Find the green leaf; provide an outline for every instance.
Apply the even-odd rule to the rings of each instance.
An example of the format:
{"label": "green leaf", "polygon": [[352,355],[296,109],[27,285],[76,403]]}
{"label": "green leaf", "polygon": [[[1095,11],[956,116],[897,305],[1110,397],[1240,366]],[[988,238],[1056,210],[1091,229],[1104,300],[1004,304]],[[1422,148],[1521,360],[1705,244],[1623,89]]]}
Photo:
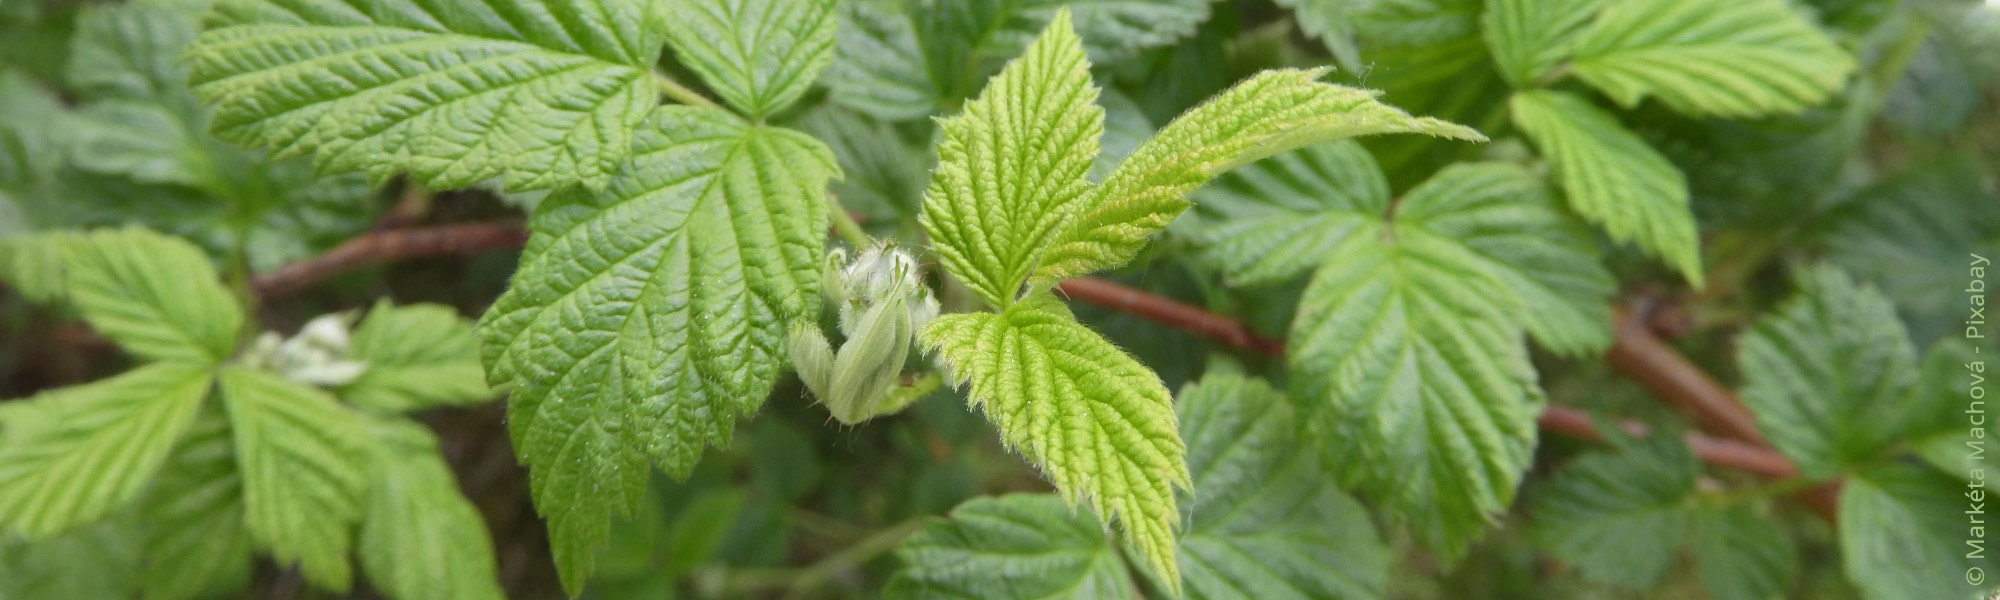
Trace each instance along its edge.
{"label": "green leaf", "polygon": [[203,367],[166,363],[148,365],[105,380],[47,392],[34,398],[18,413],[5,419],[0,430],[0,523],[31,538],[45,538],[102,518],[135,499],[161,469],[175,441],[188,426],[211,382]]}
{"label": "green leaf", "polygon": [[1484,141],[1485,137],[1470,129],[1434,119],[1417,117],[1376,101],[1377,92],[1317,82],[1320,71],[1276,70],[1258,74],[1178,117],[1131,154],[1077,207],[1077,215],[1055,240],[1055,245],[1039,255],[1036,281],[1054,281],[1126,264],[1144,247],[1146,237],[1163,229],[1187,207],[1186,194],[1223,172],[1251,162],[1314,143],[1382,133],[1419,133],[1453,139]]}
{"label": "green leaf", "polygon": [[1377,499],[1392,516],[1409,523],[1420,541],[1450,561],[1513,499],[1515,487],[1533,455],[1536,416],[1543,397],[1524,348],[1518,316],[1525,308],[1484,259],[1463,246],[1414,225],[1397,225],[1391,230],[1357,235],[1331,252],[1304,290],[1289,336],[1288,360],[1293,376],[1291,393],[1306,407],[1305,416],[1330,455],[1338,457],[1344,484]]}
{"label": "green leaf", "polygon": [[862,224],[872,232],[893,239],[913,239],[917,233],[915,225],[931,161],[928,146],[920,150],[902,138],[889,126],[863,114],[833,104],[809,112],[797,126],[827,144],[838,160],[844,178],[833,185],[833,192],[842,206],[866,217]]}
{"label": "green leaf", "polygon": [[823,78],[833,101],[841,106],[887,121],[912,120],[931,115],[944,103],[942,92],[931,80],[925,55],[910,15],[904,13],[904,0],[856,0],[842,3],[841,19],[836,38],[836,60],[828,68]]}
{"label": "green leaf", "polygon": [[662,3],[631,0],[439,0],[362,0],[333,8],[310,0],[222,0],[188,53],[196,93],[216,107],[212,130],[224,140],[272,148],[279,157],[312,153],[320,171],[365,171],[377,181],[405,171],[431,189],[459,188],[500,176],[508,190],[552,189],[575,183],[601,188],[621,165],[633,143],[633,133],[658,101],[649,75],[668,27]]}
{"label": "green leaf", "polygon": [[1180,564],[1189,598],[1326,599],[1385,598],[1391,553],[1376,534],[1367,512],[1359,503],[1339,490],[1316,452],[1301,451],[1309,442],[1299,434],[1299,422],[1285,395],[1264,382],[1235,375],[1211,375],[1180,393],[1181,428],[1188,447],[1188,464],[1195,486],[1188,503],[1187,533],[1180,539]]}
{"label": "green leaf", "polygon": [[1572,45],[1585,24],[1590,20],[1604,0],[1487,0],[1481,23],[1485,38],[1501,74],[1516,88],[1528,88],[1569,57]]}
{"label": "green leaf", "polygon": [[1738,341],[1738,364],[1745,378],[1742,400],[1757,416],[1759,426],[1774,446],[1798,464],[1802,476],[1813,479],[1831,478],[1845,468],[1873,457],[1903,434],[1909,424],[1928,415],[1913,414],[1904,396],[1914,383],[1917,357],[1888,300],[1871,286],[1860,285],[1834,267],[1816,267],[1798,274],[1798,293],[1775,313],[1759,321]]}
{"label": "green leaf", "polygon": [[1135,597],[1136,591],[1119,553],[1102,535],[1103,525],[1087,513],[1078,513],[1054,495],[1018,494],[995,498],[979,497],[953,509],[948,520],[935,521],[903,542],[896,553],[906,566],[887,587],[884,598],[937,598],[970,600],[987,598],[1090,599]]}
{"label": "green leaf", "polygon": [[143,574],[147,598],[178,600],[232,595],[249,584],[253,568],[253,543],[245,524],[243,489],[227,419],[218,405],[210,405],[197,416],[191,428],[175,448],[138,513],[146,526]]}
{"label": "green leaf", "polygon": [[372,419],[367,423],[373,442],[373,472],[358,540],[358,555],[371,583],[389,597],[402,600],[501,598],[491,540],[480,513],[461,493],[450,467],[440,458],[436,439],[418,423],[402,419]]}
{"label": "green leaf", "polygon": [[1948,291],[1965,289],[1969,269],[1977,263],[1994,274],[1991,262],[2000,243],[2000,203],[1992,202],[1996,192],[1993,170],[1968,155],[1947,155],[1896,174],[1857,192],[1849,203],[1828,214],[1823,246],[1832,262],[1878,287],[1893,300],[1917,343],[1926,343],[1941,337],[1958,337],[1964,326],[1966,299]]}
{"label": "green leaf", "polygon": [[632,164],[600,192],[572,188],[540,202],[530,222],[531,237],[512,286],[485,316],[480,329],[490,382],[511,385],[508,424],[520,459],[530,467],[536,506],[549,519],[554,549],[567,589],[577,592],[590,569],[593,552],[606,538],[612,512],[628,515],[644,489],[648,459],[678,477],[686,477],[707,445],[727,442],[737,417],[754,411],[769,393],[787,354],[784,346],[791,324],[813,320],[822,301],[817,290],[827,226],[825,188],[837,167],[823,144],[795,131],[750,125],[720,110],[669,106],[641,131]]}
{"label": "green leaf", "polygon": [[200,29],[199,19],[209,4],[203,1],[142,0],[123,4],[92,6],[80,12],[65,75],[71,86],[89,98],[152,101],[173,98],[172,108],[181,111],[195,111],[196,102],[188,90],[186,67],[178,60],[178,53],[189,44]]}
{"label": "green leaf", "polygon": [[1576,460],[1557,474],[1545,495],[1539,496],[1531,509],[1535,524],[1530,532],[1538,544],[1588,579],[1639,591],[1656,585],[1673,563],[1677,552],[1698,520],[1691,498],[1700,468],[1694,456],[1677,434],[1657,433],[1629,444],[1615,453],[1592,453]]}
{"label": "green leaf", "polygon": [[724,101],[758,120],[791,104],[810,87],[817,75],[832,61],[836,21],[833,0],[672,0],[667,11],[670,24],[668,40],[681,62],[700,75]]}
{"label": "green leaf", "polygon": [[[1862,471],[1846,481],[1840,494],[1838,526],[1846,573],[1869,600],[1920,600],[1985,598],[1994,589],[1990,577],[2000,565],[1987,545],[1968,545],[1968,528],[1979,525],[1968,520],[1982,514],[1967,514],[1971,502],[1983,504],[1987,495],[1981,494],[1976,502],[1967,495],[1976,492],[1949,475],[1917,465],[1891,464]],[[1967,584],[1968,571],[1977,568],[1987,579],[1978,586]],[[1973,551],[1984,555],[1979,558],[1967,558]]]}
{"label": "green leaf", "polygon": [[1174,558],[1174,532],[1179,523],[1173,489],[1189,485],[1184,447],[1177,431],[1171,396],[1152,371],[1081,324],[1049,293],[1039,293],[998,313],[953,314],[937,318],[920,333],[923,344],[949,364],[959,385],[970,384],[969,401],[996,425],[1003,441],[1040,469],[1071,504],[1087,503],[1096,514],[1118,522],[1123,539],[1178,592],[1180,579]]}
{"label": "green leaf", "polygon": [[1684,114],[1730,117],[1752,117],[1795,112],[1826,100],[1856,68],[1856,61],[1783,0],[1632,0],[1608,3],[1587,30],[1575,42],[1572,70],[1578,78],[1601,90],[1626,107],[1635,106],[1649,94]]}
{"label": "green leaf", "polygon": [[199,131],[190,131],[177,114],[157,104],[136,101],[114,100],[87,105],[75,118],[76,134],[71,161],[76,168],[94,173],[124,176],[140,183],[198,187],[212,174],[208,155],[203,152]]}
{"label": "green leaf", "polygon": [[339,390],[340,398],[361,407],[384,412],[405,412],[439,405],[473,403],[494,397],[485,380],[478,347],[471,325],[449,306],[430,304],[396,306],[381,300],[356,327],[352,335],[351,358],[368,365],[360,377]]}
{"label": "green leaf", "polygon": [[1361,1],[1351,0],[1277,0],[1278,5],[1292,9],[1294,20],[1302,33],[1323,43],[1341,67],[1351,71],[1360,71],[1363,67],[1356,39],[1356,17],[1372,0]]}
{"label": "green leaf", "polygon": [[17,599],[132,598],[140,593],[139,581],[133,575],[141,558],[130,519],[115,519],[75,530],[50,539],[31,541],[8,535],[0,535],[0,598]]}
{"label": "green leaf", "polygon": [[1702,511],[1693,530],[1695,560],[1701,578],[1714,600],[1765,600],[1782,597],[1799,569],[1800,553],[1790,534],[1769,516],[1763,516],[1744,508]]}
{"label": "green leaf", "polygon": [[1309,146],[1234,170],[1193,193],[1194,207],[1179,228],[1197,245],[1201,259],[1219,268],[1230,286],[1243,286],[1279,282],[1317,267],[1335,249],[1387,212],[1390,201],[1389,186],[1373,157],[1353,140]]}
{"label": "green leaf", "polygon": [[75,238],[70,233],[58,231],[4,237],[0,237],[0,282],[4,282],[12,293],[35,303],[52,303],[62,298],[64,286],[63,273],[64,246]]}
{"label": "green leaf", "polygon": [[1515,123],[1549,159],[1555,176],[1563,187],[1570,206],[1587,219],[1605,228],[1615,240],[1631,242],[1662,258],[1697,286],[1703,282],[1699,242],[1693,217],[1688,207],[1689,194],[1684,177],[1671,163],[1608,114],[1579,97],[1564,92],[1530,91],[1515,94],[1510,104]]}
{"label": "green leaf", "polygon": [[200,249],[178,238],[135,227],[86,233],[65,244],[65,289],[83,317],[94,329],[130,352],[146,359],[213,365],[231,356],[244,315],[232,295],[218,282],[217,274]]}
{"label": "green leaf", "polygon": [[361,513],[362,494],[366,491],[364,430],[356,416],[323,391],[264,372],[228,366],[221,373],[222,396],[228,412],[244,494],[245,521],[253,539],[281,565],[297,564],[307,580],[326,589],[344,592],[351,586],[352,570],[349,560],[354,525]]}
{"label": "green leaf", "polygon": [[1486,272],[1506,284],[1529,310],[1517,315],[1531,336],[1551,350],[1574,357],[1593,356],[1611,344],[1609,304],[1617,283],[1600,262],[1597,240],[1583,224],[1561,209],[1535,175],[1515,165],[1500,163],[1462,163],[1452,165],[1408,192],[1396,208],[1395,219],[1399,224],[1410,224],[1455,241],[1486,260]]}
{"label": "green leaf", "polygon": [[1092,84],[1085,55],[1066,14],[1058,14],[1042,37],[992,79],[979,98],[967,104],[962,114],[942,120],[938,165],[925,195],[921,222],[944,269],[996,308],[1013,303],[1020,285],[1035,268],[1042,250],[1087,199],[1091,185],[1084,179],[1099,149],[1103,112],[1095,103],[1097,90]]}

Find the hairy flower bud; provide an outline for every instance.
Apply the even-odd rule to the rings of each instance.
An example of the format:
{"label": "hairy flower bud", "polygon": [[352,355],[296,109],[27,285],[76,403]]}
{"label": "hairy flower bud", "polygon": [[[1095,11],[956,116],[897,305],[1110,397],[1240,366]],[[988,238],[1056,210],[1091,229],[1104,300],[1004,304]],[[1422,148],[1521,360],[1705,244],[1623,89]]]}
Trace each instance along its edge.
{"label": "hairy flower bud", "polygon": [[839,327],[845,338],[836,351],[815,326],[804,325],[792,331],[790,357],[801,379],[839,421],[852,424],[902,409],[912,399],[895,394],[917,330],[937,316],[940,307],[920,278],[920,264],[908,252],[886,243],[864,249],[849,263],[843,251],[830,252],[824,278],[825,296],[839,308]]}
{"label": "hairy flower bud", "polygon": [[258,338],[243,361],[250,366],[266,368],[292,380],[325,387],[345,385],[359,378],[367,368],[365,363],[351,360],[349,328],[353,320],[350,314],[336,313],[318,317],[309,322],[293,337],[281,340],[278,334],[267,332]]}

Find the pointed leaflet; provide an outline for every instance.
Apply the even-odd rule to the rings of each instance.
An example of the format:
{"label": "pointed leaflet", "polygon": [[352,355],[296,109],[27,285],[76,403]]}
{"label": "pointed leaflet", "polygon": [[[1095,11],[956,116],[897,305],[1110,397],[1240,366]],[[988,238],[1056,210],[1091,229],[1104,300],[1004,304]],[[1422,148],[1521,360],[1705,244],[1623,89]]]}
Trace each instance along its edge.
{"label": "pointed leaflet", "polygon": [[372,438],[372,477],[358,539],[360,560],[371,584],[391,598],[402,600],[502,599],[498,584],[491,540],[478,510],[463,496],[449,466],[441,459],[435,438],[418,423],[399,418],[375,418],[366,423]]}
{"label": "pointed leaflet", "polygon": [[358,406],[384,412],[403,412],[439,405],[477,402],[494,396],[485,381],[476,338],[469,323],[450,307],[432,304],[396,306],[381,300],[356,327],[352,336],[351,359],[367,364],[361,376],[338,390],[341,398]]}
{"label": "pointed leaflet", "polygon": [[1691,500],[1700,465],[1678,435],[1656,433],[1644,439],[1628,443],[1615,453],[1591,453],[1564,467],[1532,508],[1534,523],[1530,532],[1536,543],[1589,579],[1639,591],[1654,586],[1667,571],[1696,521]]}
{"label": "pointed leaflet", "polygon": [[1878,288],[1895,302],[1914,339],[1921,343],[1962,332],[1965,298],[1938,290],[1963,289],[1968,264],[1996,258],[1992,249],[2000,248],[2000,204],[1993,201],[1997,191],[1989,168],[1968,154],[1933,158],[1863,189],[1827,216],[1823,246],[1831,261]]}
{"label": "pointed leaflet", "polygon": [[903,542],[896,551],[906,567],[889,583],[883,597],[895,599],[938,599],[1031,598],[1051,600],[1136,597],[1131,578],[1116,548],[1106,542],[1100,522],[1087,513],[1078,514],[1055,495],[1017,494],[999,497],[976,498],[953,509],[948,520],[935,521]]}
{"label": "pointed leaflet", "polygon": [[224,368],[220,376],[222,395],[228,413],[244,490],[245,520],[254,540],[281,565],[297,565],[308,581],[330,590],[346,591],[351,584],[352,569],[349,560],[354,523],[360,515],[366,451],[358,418],[323,391],[267,373],[234,366]]}
{"label": "pointed leaflet", "polygon": [[203,367],[170,363],[151,364],[105,380],[48,392],[29,400],[0,423],[0,524],[31,538],[48,537],[100,519],[134,499],[150,483],[167,458],[176,438],[187,428],[209,388],[210,378]]}
{"label": "pointed leaflet", "polygon": [[1293,372],[1292,394],[1302,402],[1316,439],[1325,440],[1347,486],[1377,499],[1393,514],[1413,527],[1420,541],[1448,559],[1457,556],[1493,517],[1509,505],[1535,442],[1535,419],[1542,397],[1524,347],[1517,317],[1524,307],[1483,258],[1456,243],[1413,225],[1355,236],[1330,253],[1303,293],[1291,329],[1288,362]]}
{"label": "pointed leaflet", "polygon": [[430,188],[457,188],[500,176],[509,190],[557,188],[577,182],[601,187],[627,156],[635,128],[658,101],[649,75],[668,26],[657,2],[638,0],[363,0],[335,5],[309,0],[221,0],[189,50],[195,92],[216,107],[211,129],[227,141],[272,148],[279,157],[312,153],[323,172],[365,171],[378,180],[406,171]]}
{"label": "pointed leaflet", "polygon": [[1846,480],[1840,493],[1838,523],[1841,551],[1847,576],[1868,600],[1972,600],[1989,597],[1994,589],[1990,578],[1978,585],[1970,585],[1964,580],[1976,569],[1987,578],[2000,566],[1989,546],[1974,547],[1968,544],[1968,528],[1981,525],[1969,522],[1969,493],[1976,490],[1951,475],[1918,464],[1894,463],[1863,470]]}
{"label": "pointed leaflet", "polygon": [[1693,216],[1688,207],[1689,194],[1684,177],[1671,163],[1607,113],[1579,97],[1564,92],[1530,91],[1515,94],[1510,104],[1515,123],[1547,157],[1571,207],[1587,219],[1605,228],[1615,240],[1631,242],[1662,258],[1694,284],[1703,282],[1699,244]]}
{"label": "pointed leaflet", "polygon": [[221,407],[212,404],[205,407],[175,449],[139,511],[146,528],[143,576],[148,599],[177,600],[232,595],[249,583],[253,567],[252,540],[245,524],[243,481],[237,469],[230,428]]}
{"label": "pointed leaflet", "polygon": [[220,283],[204,252],[184,240],[137,227],[114,230],[102,230],[79,236],[64,245],[64,288],[84,318],[97,331],[133,354],[149,359],[199,364],[219,363],[232,353],[244,317],[235,299]]}
{"label": "pointed leaflet", "polygon": [[1232,168],[1306,145],[1345,138],[1384,133],[1420,133],[1453,139],[1484,141],[1485,137],[1470,129],[1434,119],[1417,117],[1376,101],[1377,92],[1317,82],[1320,71],[1278,70],[1260,73],[1174,119],[1154,137],[1132,152],[1078,207],[1079,213],[1040,256],[1035,276],[1038,281],[1054,281],[1126,264],[1144,247],[1146,237],[1163,229],[1188,206],[1185,194]]}
{"label": "pointed leaflet", "polygon": [[1181,430],[1188,447],[1188,465],[1194,481],[1186,532],[1180,539],[1180,564],[1190,599],[1256,598],[1262,600],[1384,598],[1391,553],[1377,535],[1364,507],[1341,491],[1328,475],[1318,453],[1307,450],[1295,413],[1285,396],[1262,381],[1235,375],[1210,375],[1180,392]]}
{"label": "pointed leaflet", "polygon": [[962,114],[941,120],[942,138],[937,149],[939,161],[925,196],[920,219],[942,265],[960,282],[996,307],[1007,307],[1015,298],[1019,286],[1037,266],[1038,254],[1091,193],[1084,177],[1097,153],[1103,115],[1083,51],[1065,13],[1059,13],[1036,43],[993,78],[979,98],[967,104]]}
{"label": "pointed leaflet", "polygon": [[1844,468],[1873,457],[1899,437],[1907,425],[1928,415],[1914,414],[1903,397],[1913,383],[1917,356],[1887,300],[1873,288],[1860,285],[1833,267],[1816,267],[1799,274],[1799,292],[1775,314],[1765,317],[1739,340],[1738,361],[1746,382],[1742,397],[1775,447],[1798,464],[1802,476],[1814,479],[1830,478]]}
{"label": "pointed leaflet", "polygon": [[1629,108],[1649,94],[1676,110],[1693,115],[1748,117],[1794,112],[1826,100],[1856,67],[1855,60],[1783,0],[1633,0],[1609,3],[1575,43],[1572,70],[1580,78]]}
{"label": "pointed leaflet", "polygon": [[513,285],[490,310],[479,328],[489,377],[495,385],[512,384],[508,423],[521,461],[530,466],[536,505],[549,519],[556,557],[569,591],[578,591],[614,513],[628,514],[644,489],[649,459],[679,478],[688,475],[706,445],[727,442],[736,417],[753,411],[770,391],[786,355],[783,348],[791,323],[813,319],[821,302],[817,289],[827,220],[823,195],[836,166],[825,147],[805,134],[752,125],[720,110],[667,105],[640,133],[633,161],[602,193],[571,188],[540,203],[530,223],[532,234]]}
{"label": "pointed leaflet", "polygon": [[680,61],[699,74],[724,101],[758,120],[793,103],[807,88],[832,59],[836,20],[833,0],[668,0],[669,42]]}
{"label": "pointed leaflet", "polygon": [[1486,0],[1481,24],[1485,39],[1500,73],[1516,88],[1529,87],[1568,57],[1572,44],[1584,24],[1589,21],[1603,0]]}
{"label": "pointed leaflet", "polygon": [[1123,539],[1178,591],[1179,576],[1174,565],[1174,533],[1179,521],[1173,490],[1189,482],[1170,395],[1152,371],[1075,320],[1063,305],[1049,293],[1038,293],[997,313],[952,314],[937,318],[920,334],[924,345],[949,363],[960,384],[970,383],[969,401],[996,425],[1004,442],[1042,470],[1070,503],[1087,503],[1100,516],[1117,522]]}

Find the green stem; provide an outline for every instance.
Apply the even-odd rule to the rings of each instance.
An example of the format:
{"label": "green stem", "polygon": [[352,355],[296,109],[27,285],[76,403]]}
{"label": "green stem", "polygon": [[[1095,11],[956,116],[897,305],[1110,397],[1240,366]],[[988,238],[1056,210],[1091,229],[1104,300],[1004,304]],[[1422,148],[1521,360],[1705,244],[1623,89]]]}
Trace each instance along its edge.
{"label": "green stem", "polygon": [[838,573],[856,568],[892,550],[904,540],[922,527],[924,523],[921,519],[912,519],[875,533],[851,546],[824,558],[798,573],[791,583],[786,598],[802,598]]}
{"label": "green stem", "polygon": [[825,197],[831,215],[834,229],[838,237],[858,250],[867,247],[873,243],[872,239],[846,209],[842,206],[834,195],[828,193]]}
{"label": "green stem", "polygon": [[722,109],[720,105],[662,73],[654,71],[651,76],[657,90],[663,95],[675,101],[688,105]]}

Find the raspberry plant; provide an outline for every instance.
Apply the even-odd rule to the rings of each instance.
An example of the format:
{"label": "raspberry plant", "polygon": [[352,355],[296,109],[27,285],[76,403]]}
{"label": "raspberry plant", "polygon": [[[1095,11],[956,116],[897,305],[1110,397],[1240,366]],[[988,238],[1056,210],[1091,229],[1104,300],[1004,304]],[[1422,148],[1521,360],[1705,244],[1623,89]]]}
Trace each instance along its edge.
{"label": "raspberry plant", "polygon": [[[1977,505],[1984,494],[1984,261],[2000,251],[1994,178],[2000,10],[1957,0],[1069,0],[137,0],[87,7],[24,0],[0,9],[0,310],[25,341],[82,340],[102,365],[25,377],[0,415],[0,598],[364,594],[401,598],[544,596],[1115,598],[1657,597],[1973,598],[1989,592]],[[421,256],[434,270],[405,276],[363,267]]]}

